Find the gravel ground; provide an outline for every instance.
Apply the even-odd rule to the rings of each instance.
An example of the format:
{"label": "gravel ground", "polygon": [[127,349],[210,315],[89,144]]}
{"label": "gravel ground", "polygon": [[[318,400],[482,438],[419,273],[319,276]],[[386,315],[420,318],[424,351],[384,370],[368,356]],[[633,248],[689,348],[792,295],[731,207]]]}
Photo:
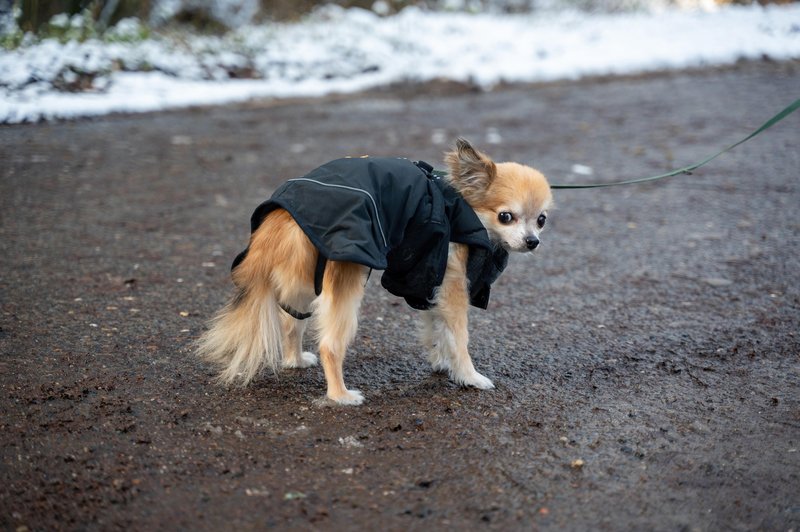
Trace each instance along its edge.
{"label": "gravel ground", "polygon": [[[497,283],[488,311],[471,310],[471,350],[477,369],[494,380],[498,389],[486,392],[459,388],[431,371],[414,337],[415,312],[380,288],[374,274],[361,313],[361,328],[346,362],[346,382],[366,393],[365,406],[345,408],[323,406],[324,380],[320,368],[265,375],[244,389],[214,386],[212,369],[194,358],[190,345],[232,291],[227,266],[247,242],[249,214],[280,182],[344,154],[401,155],[437,163],[451,139],[463,134],[498,160],[519,160],[539,167],[553,182],[620,179],[648,175],[695,161],[742,137],[799,95],[800,64],[762,62],[715,71],[529,86],[509,86],[486,94],[458,86],[399,87],[355,96],[0,128],[0,423],[0,525],[5,529],[413,529],[465,528],[579,530],[797,530],[800,526],[800,244],[798,115],[695,173],[660,183],[594,191],[558,191],[539,252],[515,259]],[[592,167],[594,175],[572,174],[574,163]]]}

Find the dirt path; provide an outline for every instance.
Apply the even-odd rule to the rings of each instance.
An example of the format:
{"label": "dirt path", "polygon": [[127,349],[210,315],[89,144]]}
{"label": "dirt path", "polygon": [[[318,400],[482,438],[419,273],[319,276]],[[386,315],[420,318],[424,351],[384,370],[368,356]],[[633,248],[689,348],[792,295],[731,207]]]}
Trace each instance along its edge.
{"label": "dirt path", "polygon": [[[697,173],[659,184],[598,191],[559,191],[542,247],[533,258],[516,258],[496,286],[489,310],[471,312],[472,353],[477,367],[498,385],[491,393],[461,389],[430,371],[413,335],[414,312],[371,280],[357,340],[345,366],[348,383],[366,393],[366,406],[348,409],[317,406],[325,387],[320,368],[263,377],[245,390],[214,387],[212,370],[193,358],[189,344],[231,292],[227,265],[246,242],[250,211],[284,178],[297,176],[320,163],[346,154],[403,155],[438,163],[446,142],[463,134],[497,158],[532,163],[556,181],[638,177],[694,161],[743,136],[799,94],[799,65],[763,63],[710,73],[508,88],[491,93],[388,91],[357,97],[0,128],[0,414],[0,525],[5,529],[367,529],[494,528],[498,529],[797,530],[800,525],[800,182],[799,116],[790,119]],[[591,166],[594,176],[573,175],[573,164]]]}

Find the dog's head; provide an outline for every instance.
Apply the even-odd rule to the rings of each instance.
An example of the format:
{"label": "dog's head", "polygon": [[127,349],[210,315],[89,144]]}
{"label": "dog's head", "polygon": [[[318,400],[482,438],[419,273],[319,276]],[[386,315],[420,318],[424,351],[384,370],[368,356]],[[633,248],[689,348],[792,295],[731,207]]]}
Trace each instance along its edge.
{"label": "dog's head", "polygon": [[552,205],[552,194],[547,180],[540,172],[530,167],[513,162],[495,163],[487,156],[473,148],[468,141],[458,138],[455,149],[445,154],[445,161],[449,167],[449,182],[470,205],[483,223],[492,241],[510,251],[525,252],[535,250],[539,244],[540,235],[546,223],[547,211]]}

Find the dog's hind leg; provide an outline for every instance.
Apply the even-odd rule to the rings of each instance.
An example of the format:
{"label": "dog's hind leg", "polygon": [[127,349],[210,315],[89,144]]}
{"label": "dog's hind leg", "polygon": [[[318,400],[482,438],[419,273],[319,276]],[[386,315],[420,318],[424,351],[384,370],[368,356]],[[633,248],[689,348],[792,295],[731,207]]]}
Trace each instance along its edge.
{"label": "dog's hind leg", "polygon": [[323,282],[322,293],[315,302],[314,309],[319,338],[319,352],[327,384],[327,398],[334,402],[347,405],[357,405],[363,402],[363,396],[358,390],[348,390],[345,386],[343,376],[343,364],[347,347],[355,336],[358,320],[358,310],[363,296],[366,270],[363,266],[351,263],[330,261],[327,265]]}
{"label": "dog's hind leg", "polygon": [[[281,317],[282,339],[282,353],[281,368],[304,368],[313,366],[317,364],[317,356],[313,353],[302,350],[303,344],[303,338],[309,319],[296,319],[285,309],[280,310]],[[273,272],[273,278],[277,280],[276,284],[280,287],[279,294],[279,304],[292,311],[301,313],[310,308],[315,297],[312,283],[297,282],[297,275],[296,270],[281,268]]]}
{"label": "dog's hind leg", "polygon": [[[275,288],[277,304],[284,309],[291,309],[295,312],[304,313],[308,310],[316,296],[314,292],[314,272],[317,260],[317,251],[300,228],[286,211],[276,210],[269,214],[262,227],[269,227],[268,239],[259,247],[264,257],[269,257],[272,266],[266,274]],[[280,362],[281,368],[303,368],[316,365],[317,357],[312,353],[302,351],[303,336],[309,320],[297,320],[285,310],[277,310],[280,316],[282,337],[282,357]]]}
{"label": "dog's hind leg", "polygon": [[298,320],[284,312],[282,318],[283,345],[282,368],[304,368],[314,366],[318,363],[317,356],[313,353],[302,350],[303,338],[307,325],[307,320]]}
{"label": "dog's hind leg", "polygon": [[461,244],[451,244],[447,267],[444,280],[437,293],[435,307],[428,311],[434,313],[430,318],[430,332],[438,336],[429,341],[431,346],[430,359],[434,370],[447,370],[453,380],[457,383],[482,389],[490,389],[494,387],[492,381],[475,370],[468,349],[468,318],[469,298],[466,273],[466,260],[469,248]]}

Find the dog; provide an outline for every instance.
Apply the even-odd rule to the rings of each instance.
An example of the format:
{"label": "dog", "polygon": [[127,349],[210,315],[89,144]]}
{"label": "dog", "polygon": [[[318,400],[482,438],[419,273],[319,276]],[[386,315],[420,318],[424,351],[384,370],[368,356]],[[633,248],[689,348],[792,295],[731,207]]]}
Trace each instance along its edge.
{"label": "dog", "polygon": [[515,162],[496,163],[461,137],[444,157],[448,172],[443,177],[428,164],[397,158],[345,158],[326,164],[302,178],[288,180],[252,214],[249,247],[235,258],[231,275],[238,292],[212,320],[197,344],[197,354],[221,368],[220,382],[246,384],[266,368],[303,368],[317,365],[317,356],[302,349],[309,316],[312,323],[327,384],[327,399],[339,405],[359,405],[365,400],[361,392],[345,387],[343,372],[345,353],[356,333],[359,308],[371,269],[384,270],[382,285],[415,308],[423,309],[421,337],[434,371],[447,372],[455,383],[484,390],[494,388],[492,381],[475,370],[468,349],[468,305],[486,308],[490,285],[504,269],[509,252],[529,253],[537,249],[553,200],[548,180],[537,170]]}

